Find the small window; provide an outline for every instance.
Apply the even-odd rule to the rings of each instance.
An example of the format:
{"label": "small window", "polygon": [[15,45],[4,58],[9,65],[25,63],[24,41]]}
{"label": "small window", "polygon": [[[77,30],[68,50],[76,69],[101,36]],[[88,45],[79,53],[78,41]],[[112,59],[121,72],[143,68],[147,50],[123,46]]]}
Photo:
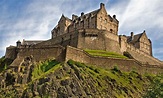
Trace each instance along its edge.
{"label": "small window", "polygon": [[64,40],[64,39],[63,37],[61,43],[62,44]]}
{"label": "small window", "polygon": [[102,21],[102,17],[100,17],[100,21]]}
{"label": "small window", "polygon": [[104,23],[106,24],[107,23],[107,19],[105,19]]}
{"label": "small window", "polygon": [[113,33],[113,31],[114,30],[110,29],[110,32]]}

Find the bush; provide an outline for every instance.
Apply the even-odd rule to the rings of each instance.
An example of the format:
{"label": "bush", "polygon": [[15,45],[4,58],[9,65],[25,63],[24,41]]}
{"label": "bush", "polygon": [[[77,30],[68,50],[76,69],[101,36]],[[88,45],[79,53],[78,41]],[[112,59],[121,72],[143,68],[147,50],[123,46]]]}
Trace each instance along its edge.
{"label": "bush", "polygon": [[69,59],[67,63],[71,66],[76,63],[74,61],[70,59],[70,61]]}
{"label": "bush", "polygon": [[120,71],[117,66],[114,66],[113,70],[117,72]]}
{"label": "bush", "polygon": [[7,67],[14,61],[11,59],[5,58],[4,55],[1,59],[0,57],[0,72],[6,69],[7,69]]}
{"label": "bush", "polygon": [[80,67],[84,68],[84,64],[80,63],[81,62],[76,62],[76,66],[79,67]]}
{"label": "bush", "polygon": [[55,60],[49,60],[47,61],[41,65],[41,70],[44,72],[48,71],[50,69],[54,66],[58,64],[59,62]]}

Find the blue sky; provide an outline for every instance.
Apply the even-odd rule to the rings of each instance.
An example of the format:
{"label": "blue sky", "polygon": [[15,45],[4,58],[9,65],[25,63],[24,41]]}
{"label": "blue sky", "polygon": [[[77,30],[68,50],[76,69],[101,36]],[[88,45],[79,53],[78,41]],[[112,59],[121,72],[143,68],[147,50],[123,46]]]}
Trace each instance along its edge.
{"label": "blue sky", "polygon": [[135,33],[133,34],[142,33],[145,29],[148,36],[152,41],[153,47],[153,53],[155,57],[161,59],[159,60],[163,60],[163,4],[162,0],[0,0],[0,56],[3,56],[5,53],[5,49],[7,46],[14,45],[17,40],[21,40],[25,39],[30,40],[43,40],[50,39],[51,37],[51,33],[50,33],[53,28],[57,23],[59,19],[62,14],[70,18],[72,14],[80,15],[81,12],[87,13],[88,12],[98,9],[101,2],[105,4],[107,11],[111,16],[115,14],[116,15],[118,20],[119,20],[119,34],[121,34],[130,35],[130,31]]}

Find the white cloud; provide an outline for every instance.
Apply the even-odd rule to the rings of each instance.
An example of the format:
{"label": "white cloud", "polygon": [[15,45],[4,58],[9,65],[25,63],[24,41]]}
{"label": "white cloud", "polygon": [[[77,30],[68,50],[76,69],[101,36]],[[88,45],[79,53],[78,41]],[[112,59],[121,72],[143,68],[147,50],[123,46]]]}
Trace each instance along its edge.
{"label": "white cloud", "polygon": [[[155,29],[159,29],[163,26],[161,21],[163,21],[163,13],[161,9],[163,8],[163,2],[160,0],[130,0],[126,8],[123,3],[119,4],[116,5],[118,6],[114,6],[118,8],[119,11],[115,11],[117,10],[116,8],[112,8],[115,9],[111,11],[119,12],[115,14],[117,14],[120,22],[119,29],[120,27],[120,34],[121,32],[125,33],[129,33],[132,30],[137,31],[135,32],[142,31],[145,29],[147,30],[151,28]],[[151,32],[147,32],[149,33],[156,36],[158,38],[163,37],[163,34],[159,32],[157,33],[160,33],[156,35]],[[124,8],[126,9],[123,9]]]}

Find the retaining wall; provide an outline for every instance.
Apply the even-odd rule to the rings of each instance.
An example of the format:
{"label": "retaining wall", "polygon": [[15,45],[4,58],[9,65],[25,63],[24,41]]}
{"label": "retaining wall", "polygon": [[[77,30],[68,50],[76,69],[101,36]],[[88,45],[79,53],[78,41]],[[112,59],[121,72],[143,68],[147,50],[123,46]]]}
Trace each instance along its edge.
{"label": "retaining wall", "polygon": [[117,66],[118,66],[119,69],[125,71],[130,71],[134,70],[140,73],[154,73],[154,74],[158,73],[162,73],[163,71],[163,67],[156,66],[152,65],[143,65],[139,62],[133,59],[121,59],[105,57],[92,56],[87,53],[84,51],[83,50],[68,46],[66,50],[66,56],[65,60],[68,61],[69,59],[73,59],[72,60],[87,64],[98,66],[105,68],[109,68],[109,69],[114,67]]}

